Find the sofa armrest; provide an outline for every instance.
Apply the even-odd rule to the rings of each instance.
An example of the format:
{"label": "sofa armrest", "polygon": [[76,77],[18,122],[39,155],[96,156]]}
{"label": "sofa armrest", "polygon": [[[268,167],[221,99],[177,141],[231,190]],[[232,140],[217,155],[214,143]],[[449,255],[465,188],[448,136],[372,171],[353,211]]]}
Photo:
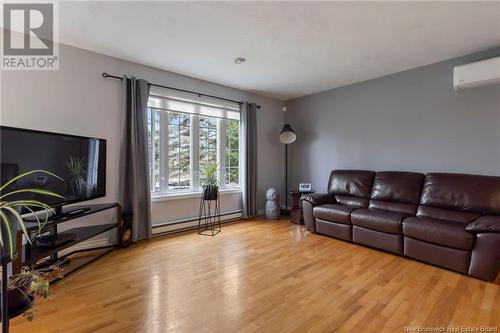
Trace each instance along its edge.
{"label": "sofa armrest", "polygon": [[335,199],[334,195],[326,193],[312,193],[310,194],[306,194],[302,196],[302,200],[310,203],[314,206],[331,203],[335,203]]}
{"label": "sofa armrest", "polygon": [[495,281],[500,271],[500,251],[497,250],[500,248],[500,233],[494,232],[484,232],[477,234],[471,254],[470,266],[469,267],[469,275],[487,281]]}
{"label": "sofa armrest", "polygon": [[465,229],[470,232],[477,233],[482,233],[495,232],[500,233],[500,216],[494,215],[485,215],[487,216],[482,216],[478,218],[474,221],[468,224]]}

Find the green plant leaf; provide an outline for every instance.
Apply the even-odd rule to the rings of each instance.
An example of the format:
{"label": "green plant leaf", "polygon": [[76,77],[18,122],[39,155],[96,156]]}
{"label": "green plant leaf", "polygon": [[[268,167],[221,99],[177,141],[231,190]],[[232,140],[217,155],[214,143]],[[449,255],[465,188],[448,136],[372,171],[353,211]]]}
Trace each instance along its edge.
{"label": "green plant leaf", "polygon": [[25,225],[23,220],[21,216],[14,208],[7,206],[6,206],[2,208],[6,210],[7,210],[13,215],[14,215],[18,222],[29,243],[31,244],[31,240],[28,233]]}
{"label": "green plant leaf", "polygon": [[[10,222],[9,218],[6,214],[7,212],[11,214],[15,220],[19,224],[29,243],[31,243],[31,239],[28,232],[24,221],[21,214],[14,208],[21,207],[27,210],[34,215],[38,226],[38,233],[42,230],[43,226],[40,222],[39,217],[32,208],[42,208],[45,212],[45,224],[48,220],[49,216],[49,212],[54,210],[48,205],[42,202],[35,200],[16,200],[12,201],[2,200],[4,198],[15,194],[26,193],[39,194],[64,199],[64,197],[54,192],[48,190],[32,188],[15,190],[4,194],[1,194],[4,189],[15,182],[19,179],[34,173],[44,173],[61,180],[64,180],[53,173],[43,170],[33,170],[21,174],[15,177],[0,187],[0,222],[5,226],[5,231],[4,233],[0,227],[0,244],[3,249],[7,245],[9,246],[11,259],[14,252],[14,245],[12,231],[10,227]],[[2,236],[4,236],[9,243],[5,244],[4,240]]]}
{"label": "green plant leaf", "polygon": [[5,226],[8,238],[9,245],[8,243],[9,249],[9,253],[11,259],[13,256],[14,249],[13,248],[13,243],[12,232],[9,224],[9,220],[5,214],[0,209],[0,218],[3,223]]}
{"label": "green plant leaf", "polygon": [[[35,212],[35,211],[30,208],[31,207],[25,206],[20,206],[23,207],[25,209],[29,210],[32,215],[34,216],[37,223],[38,229],[38,233],[40,233],[42,228],[42,225],[38,216]],[[47,210],[45,210],[46,214],[46,216],[48,215]],[[27,238],[29,238],[28,235]]]}
{"label": "green plant leaf", "polygon": [[[37,222],[38,228],[38,232],[40,232],[43,228],[47,222],[49,217],[49,212],[55,212],[53,208],[41,202],[33,200],[20,200],[16,201],[10,202],[8,204],[12,207],[20,207],[24,208],[28,210],[34,215]],[[42,208],[44,210],[45,216],[44,221],[42,224],[38,216],[30,207]]]}
{"label": "green plant leaf", "polygon": [[46,217],[45,220],[47,220],[49,216],[48,217],[49,212],[55,213],[55,210],[51,207],[46,204],[40,203],[34,203],[16,202],[11,202],[13,203],[9,204],[10,206],[15,207],[19,207],[19,206],[27,208],[33,207],[36,208],[42,208],[45,212]]}
{"label": "green plant leaf", "polygon": [[[13,201],[5,202],[9,205],[23,205],[36,207],[41,206],[45,207],[50,211],[54,211],[54,209],[50,206],[42,202],[35,200],[17,200]],[[2,205],[0,203],[0,209]]]}
{"label": "green plant leaf", "polygon": [[0,199],[2,199],[8,196],[10,196],[14,194],[23,193],[34,193],[39,194],[56,197],[59,198],[64,199],[64,197],[51,191],[46,190],[42,189],[23,189],[19,190],[16,190],[5,194],[1,196],[0,195]]}
{"label": "green plant leaf", "polygon": [[19,179],[31,174],[36,173],[38,172],[47,174],[52,176],[60,180],[64,181],[62,178],[52,173],[45,170],[37,169],[38,170],[34,170],[23,173],[13,178],[6,183],[1,186],[0,188],[0,192],[4,190],[4,188],[5,188]]}
{"label": "green plant leaf", "polygon": [[3,249],[4,244],[3,241],[3,237],[2,228],[0,228],[0,245]]}
{"label": "green plant leaf", "polygon": [[218,173],[218,167],[216,163],[207,163],[204,167],[201,173],[200,180],[200,185],[204,187],[207,186],[222,186],[223,182],[222,179],[219,178]]}

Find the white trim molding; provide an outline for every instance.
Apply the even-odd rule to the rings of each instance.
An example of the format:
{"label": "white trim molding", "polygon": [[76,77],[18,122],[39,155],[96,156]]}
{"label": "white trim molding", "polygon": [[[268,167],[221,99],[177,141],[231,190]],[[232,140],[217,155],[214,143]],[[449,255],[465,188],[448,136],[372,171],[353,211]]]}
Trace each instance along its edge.
{"label": "white trim molding", "polygon": [[[198,226],[198,217],[191,218],[161,223],[152,226],[153,230],[153,236],[155,235],[175,232],[194,229]],[[221,213],[220,217],[221,223],[223,223],[241,219],[241,210],[236,211],[226,212]]]}
{"label": "white trim molding", "polygon": [[[151,197],[151,202],[157,202],[175,200],[194,198],[199,198],[203,195],[201,191],[188,191],[186,192],[179,192],[175,193],[165,194],[156,195]],[[219,190],[219,194],[223,196],[226,195],[236,194],[240,194],[241,193],[241,189],[237,188],[239,189],[225,189]]]}

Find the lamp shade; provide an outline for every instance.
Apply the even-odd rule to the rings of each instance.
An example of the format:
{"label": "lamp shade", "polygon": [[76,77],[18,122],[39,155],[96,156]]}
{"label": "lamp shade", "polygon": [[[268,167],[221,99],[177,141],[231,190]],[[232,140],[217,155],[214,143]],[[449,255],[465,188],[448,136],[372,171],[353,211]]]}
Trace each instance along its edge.
{"label": "lamp shade", "polygon": [[284,125],[279,137],[280,141],[285,144],[289,144],[293,143],[296,139],[296,135],[295,133],[289,124],[286,124]]}

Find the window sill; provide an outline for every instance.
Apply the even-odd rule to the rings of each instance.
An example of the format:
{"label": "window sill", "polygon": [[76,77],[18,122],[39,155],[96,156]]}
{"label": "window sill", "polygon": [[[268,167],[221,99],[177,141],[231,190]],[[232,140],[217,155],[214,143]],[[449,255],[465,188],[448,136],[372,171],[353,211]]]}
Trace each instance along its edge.
{"label": "window sill", "polygon": [[[178,193],[164,194],[156,195],[151,197],[151,202],[159,202],[164,201],[177,200],[193,198],[199,198],[203,195],[201,191],[199,192],[192,192]],[[237,189],[224,189],[219,191],[219,194],[223,196],[225,195],[242,193],[241,192],[243,191],[239,188]]]}

